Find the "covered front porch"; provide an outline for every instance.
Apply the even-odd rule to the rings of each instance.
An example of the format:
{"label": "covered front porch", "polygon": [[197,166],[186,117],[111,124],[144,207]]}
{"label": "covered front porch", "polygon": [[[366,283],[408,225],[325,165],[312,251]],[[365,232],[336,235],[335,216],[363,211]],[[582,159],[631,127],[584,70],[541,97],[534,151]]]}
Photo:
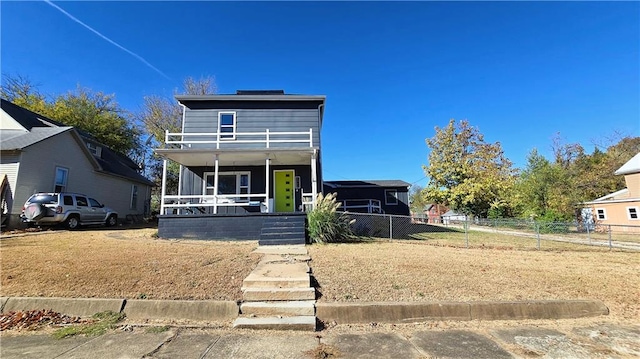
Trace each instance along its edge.
{"label": "covered front porch", "polygon": [[[157,149],[157,153],[164,157],[160,210],[161,216],[238,215],[305,212],[313,208],[317,194],[322,185],[319,170],[319,154],[316,148],[309,147],[292,149],[215,149],[181,148]],[[178,188],[167,188],[167,171],[168,159],[180,165]]]}

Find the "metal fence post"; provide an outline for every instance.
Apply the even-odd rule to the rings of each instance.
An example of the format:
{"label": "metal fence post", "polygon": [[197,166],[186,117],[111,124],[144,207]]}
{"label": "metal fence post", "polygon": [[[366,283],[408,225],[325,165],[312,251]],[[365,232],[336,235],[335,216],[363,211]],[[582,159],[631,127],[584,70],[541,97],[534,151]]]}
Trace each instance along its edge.
{"label": "metal fence post", "polygon": [[465,230],[465,234],[466,248],[469,248],[469,244],[468,229],[469,225],[468,220],[468,218],[465,218],[465,227],[464,225]]}
{"label": "metal fence post", "polygon": [[611,225],[608,225],[608,232],[609,246],[610,251],[612,248],[612,236]]}
{"label": "metal fence post", "polygon": [[541,243],[540,234],[540,228],[538,223],[536,222],[534,225],[536,233],[537,241],[537,249],[540,250],[540,241]]}
{"label": "metal fence post", "polygon": [[393,231],[392,218],[394,217],[390,216],[389,217],[389,238],[392,239],[393,239]]}

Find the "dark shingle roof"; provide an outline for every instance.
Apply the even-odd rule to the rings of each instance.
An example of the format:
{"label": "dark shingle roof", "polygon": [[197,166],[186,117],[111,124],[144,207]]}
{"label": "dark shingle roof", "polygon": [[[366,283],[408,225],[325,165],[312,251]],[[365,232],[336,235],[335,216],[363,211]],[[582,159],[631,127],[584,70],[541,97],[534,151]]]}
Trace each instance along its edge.
{"label": "dark shingle roof", "polygon": [[29,131],[34,127],[63,127],[66,125],[26,109],[4,99],[0,99],[2,109],[22,126]]}
{"label": "dark shingle roof", "polygon": [[72,127],[42,127],[36,128],[32,127],[31,131],[27,132],[23,132],[23,134],[17,136],[13,136],[7,139],[4,136],[0,142],[0,150],[20,150],[46,139],[67,131],[72,130]]}
{"label": "dark shingle roof", "polygon": [[354,188],[375,187],[398,188],[407,188],[411,185],[405,181],[399,180],[343,180],[339,181],[324,181],[324,184],[330,187],[335,188]]}
{"label": "dark shingle roof", "polygon": [[61,123],[21,107],[1,98],[1,108],[18,123],[29,131],[21,135],[11,136],[7,139],[3,138],[0,142],[0,149],[7,150],[22,149],[50,137],[66,131],[76,131],[81,137],[84,142],[89,141],[97,144],[102,148],[100,157],[93,156],[104,172],[126,178],[153,186],[153,183],[137,172],[138,168],[137,164],[127,157],[112,150],[108,147],[96,141],[94,137],[87,133]]}

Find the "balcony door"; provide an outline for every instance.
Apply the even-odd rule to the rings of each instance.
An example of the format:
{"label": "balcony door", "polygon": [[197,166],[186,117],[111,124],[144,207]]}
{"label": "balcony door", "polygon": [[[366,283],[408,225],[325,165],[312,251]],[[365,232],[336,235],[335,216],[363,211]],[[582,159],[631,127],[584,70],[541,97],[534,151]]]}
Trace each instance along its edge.
{"label": "balcony door", "polygon": [[278,170],[274,172],[275,211],[279,213],[294,212],[295,208],[295,196],[294,192],[295,180],[295,174],[294,170]]}

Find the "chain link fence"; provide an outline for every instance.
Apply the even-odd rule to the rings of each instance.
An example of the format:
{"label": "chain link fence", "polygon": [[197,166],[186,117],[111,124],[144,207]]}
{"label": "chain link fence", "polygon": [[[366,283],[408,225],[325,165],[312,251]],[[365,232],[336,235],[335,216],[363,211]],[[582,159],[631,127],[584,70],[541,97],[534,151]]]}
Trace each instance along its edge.
{"label": "chain link fence", "polygon": [[467,248],[481,246],[531,248],[539,249],[543,247],[552,248],[560,248],[564,245],[588,245],[616,249],[640,250],[640,226],[598,224],[584,227],[579,222],[548,222],[514,219],[477,219],[447,218],[435,221],[424,217],[344,212],[351,218],[356,220],[352,227],[354,234],[363,237],[397,239],[406,239],[427,240],[440,244]]}

